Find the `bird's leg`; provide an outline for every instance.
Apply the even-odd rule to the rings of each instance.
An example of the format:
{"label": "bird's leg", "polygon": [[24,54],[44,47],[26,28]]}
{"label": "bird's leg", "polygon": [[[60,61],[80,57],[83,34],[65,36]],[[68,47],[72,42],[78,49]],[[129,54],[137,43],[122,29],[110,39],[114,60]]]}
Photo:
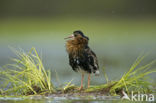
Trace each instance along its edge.
{"label": "bird's leg", "polygon": [[81,90],[83,89],[83,86],[84,74],[82,73],[81,83],[81,87],[78,89]]}
{"label": "bird's leg", "polygon": [[90,86],[90,81],[91,77],[89,73],[88,78],[88,89]]}

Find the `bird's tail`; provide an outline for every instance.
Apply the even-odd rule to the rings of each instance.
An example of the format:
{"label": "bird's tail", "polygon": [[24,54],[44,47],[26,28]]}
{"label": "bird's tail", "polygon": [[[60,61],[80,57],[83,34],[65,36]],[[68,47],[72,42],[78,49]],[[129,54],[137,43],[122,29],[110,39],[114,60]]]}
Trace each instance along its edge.
{"label": "bird's tail", "polygon": [[95,72],[95,76],[99,76],[100,74],[99,70],[96,70]]}

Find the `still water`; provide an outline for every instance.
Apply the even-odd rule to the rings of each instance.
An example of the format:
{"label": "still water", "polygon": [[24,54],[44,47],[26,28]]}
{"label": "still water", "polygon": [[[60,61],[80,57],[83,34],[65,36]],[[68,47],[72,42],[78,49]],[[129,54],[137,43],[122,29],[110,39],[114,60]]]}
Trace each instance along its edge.
{"label": "still water", "polygon": [[[17,97],[19,98],[13,97],[9,97],[3,98],[5,97],[1,98],[3,97],[0,98],[0,103],[104,103],[102,102],[109,103],[113,103],[122,102],[122,100],[119,100],[119,97],[108,97],[104,96],[101,98],[96,97],[96,100],[95,98],[89,99],[91,98],[85,98],[71,97],[67,98],[63,97],[54,97],[56,98],[49,96],[50,97],[36,96],[32,96],[34,97],[25,98]],[[127,100],[126,102],[128,102]]]}

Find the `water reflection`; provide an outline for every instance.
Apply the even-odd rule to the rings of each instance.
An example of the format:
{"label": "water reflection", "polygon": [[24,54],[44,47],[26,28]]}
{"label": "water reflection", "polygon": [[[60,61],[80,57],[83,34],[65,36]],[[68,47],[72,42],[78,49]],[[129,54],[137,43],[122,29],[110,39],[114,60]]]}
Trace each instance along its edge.
{"label": "water reflection", "polygon": [[22,98],[18,97],[20,98],[11,97],[7,97],[5,98],[0,98],[0,103],[104,103],[102,102],[111,103],[115,103],[120,101],[118,97],[118,99],[113,99],[112,97],[112,100],[110,96],[109,99],[106,99],[106,98],[102,100],[94,99],[84,99],[80,98],[74,99],[69,99],[61,97],[59,98],[51,98],[53,97],[47,98],[41,98],[43,99],[36,97],[36,99],[32,98],[34,99],[29,99],[31,98],[27,99]]}

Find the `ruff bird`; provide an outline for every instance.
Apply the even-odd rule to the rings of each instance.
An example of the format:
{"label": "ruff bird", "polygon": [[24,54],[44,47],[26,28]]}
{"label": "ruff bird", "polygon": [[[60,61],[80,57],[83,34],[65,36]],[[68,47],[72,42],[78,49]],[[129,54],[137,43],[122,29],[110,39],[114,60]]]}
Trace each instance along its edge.
{"label": "ruff bird", "polygon": [[88,45],[89,39],[87,36],[85,36],[83,32],[79,30],[75,31],[74,30],[73,34],[66,38],[64,39],[67,39],[66,44],[66,50],[69,56],[69,63],[72,68],[75,72],[80,72],[82,75],[81,79],[81,83],[80,90],[84,88],[83,87],[84,74],[88,74],[88,89],[90,85],[91,74],[99,75],[99,70],[98,61],[96,55],[90,48]]}

